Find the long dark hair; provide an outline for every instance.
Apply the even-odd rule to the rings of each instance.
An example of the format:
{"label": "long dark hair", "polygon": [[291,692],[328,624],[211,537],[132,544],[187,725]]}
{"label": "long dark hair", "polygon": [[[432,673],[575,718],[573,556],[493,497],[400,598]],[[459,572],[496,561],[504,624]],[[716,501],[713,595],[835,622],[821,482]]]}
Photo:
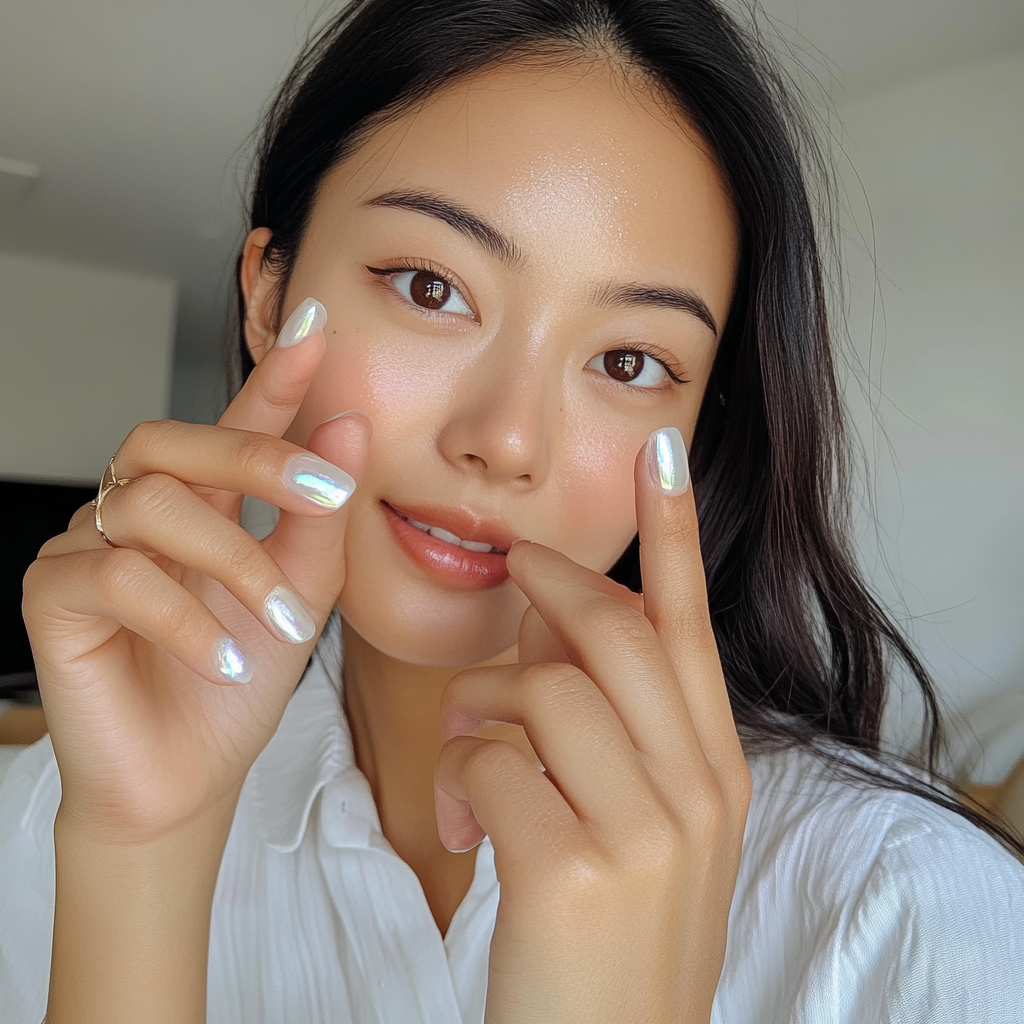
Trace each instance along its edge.
{"label": "long dark hair", "polygon": [[[964,793],[938,770],[944,745],[938,701],[924,666],[860,577],[848,538],[848,441],[829,337],[822,251],[812,198],[807,182],[829,179],[814,133],[768,48],[740,28],[711,0],[354,0],[308,44],[265,115],[251,197],[250,228],[267,227],[274,233],[263,258],[280,282],[277,314],[320,181],[377,126],[456,78],[506,61],[606,56],[639,73],[674,101],[714,150],[742,225],[742,256],[737,288],[701,410],[690,454],[711,616],[736,722],[748,752],[795,744],[814,749],[845,777],[917,794],[960,814],[1024,857],[1024,839],[964,802]],[[880,728],[890,670],[900,661],[921,689],[925,715],[921,752],[899,756],[881,749]],[[233,386],[254,368],[241,330],[246,310],[239,290]],[[639,591],[641,587],[636,539],[608,575]],[[868,757],[842,757],[835,743],[864,752]]]}

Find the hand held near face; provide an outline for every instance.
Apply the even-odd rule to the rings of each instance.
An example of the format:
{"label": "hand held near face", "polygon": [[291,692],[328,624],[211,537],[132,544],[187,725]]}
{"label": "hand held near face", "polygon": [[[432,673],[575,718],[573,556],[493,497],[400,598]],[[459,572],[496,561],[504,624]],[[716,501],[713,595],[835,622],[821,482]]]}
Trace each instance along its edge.
{"label": "hand held near face", "polygon": [[[114,456],[117,475],[130,481],[103,494],[101,537],[92,505],[77,511],[66,532],[46,543],[25,577],[24,611],[49,731],[61,775],[62,799],[56,822],[57,892],[48,1020],[87,1021],[154,1020],[153,1005],[167,1007],[160,1020],[204,1020],[206,953],[213,888],[240,788],[252,763],[273,734],[344,581],[345,505],[363,471],[371,428],[366,418],[355,411],[320,424],[301,447],[283,440],[324,354],[326,311],[309,299],[299,306],[215,427],[161,420],[136,426]],[[281,507],[279,527],[259,542],[237,524],[243,493]]]}
{"label": "hand held near face", "polygon": [[[677,428],[655,430],[635,461],[636,505],[645,593],[639,596],[546,546],[518,541],[509,552],[509,573],[531,602],[521,634],[519,663],[471,669],[454,676],[443,694],[441,711],[442,749],[434,777],[439,838],[453,852],[473,848],[486,833],[494,846],[501,896],[490,952],[486,1018],[489,1024],[708,1020],[724,959],[727,926],[750,796],[750,776],[737,735],[710,622],[685,446]],[[546,770],[542,773],[512,744],[473,735],[484,720],[520,724]]]}

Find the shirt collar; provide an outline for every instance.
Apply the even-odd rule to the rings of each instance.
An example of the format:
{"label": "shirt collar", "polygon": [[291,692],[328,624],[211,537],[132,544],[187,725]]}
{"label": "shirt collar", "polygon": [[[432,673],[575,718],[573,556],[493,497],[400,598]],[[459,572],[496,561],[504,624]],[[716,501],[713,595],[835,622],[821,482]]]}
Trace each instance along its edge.
{"label": "shirt collar", "polygon": [[332,614],[303,676],[287,706],[277,731],[255,762],[249,776],[250,790],[257,828],[264,841],[280,852],[290,852],[298,847],[305,832],[314,802],[322,789],[336,777],[345,776],[363,796],[369,794],[368,783],[356,767],[350,729],[343,710],[340,690],[341,670],[340,620],[336,609]]}

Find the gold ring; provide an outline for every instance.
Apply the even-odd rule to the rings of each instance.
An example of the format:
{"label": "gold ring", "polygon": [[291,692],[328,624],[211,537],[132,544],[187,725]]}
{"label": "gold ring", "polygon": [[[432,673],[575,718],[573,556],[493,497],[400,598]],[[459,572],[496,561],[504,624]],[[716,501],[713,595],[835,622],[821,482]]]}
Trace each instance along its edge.
{"label": "gold ring", "polygon": [[100,481],[97,497],[91,502],[94,512],[94,519],[96,527],[100,535],[107,544],[112,547],[118,547],[106,535],[103,529],[101,514],[101,506],[104,499],[110,491],[116,487],[125,485],[131,482],[131,478],[117,478],[114,466],[114,458],[112,457]]}

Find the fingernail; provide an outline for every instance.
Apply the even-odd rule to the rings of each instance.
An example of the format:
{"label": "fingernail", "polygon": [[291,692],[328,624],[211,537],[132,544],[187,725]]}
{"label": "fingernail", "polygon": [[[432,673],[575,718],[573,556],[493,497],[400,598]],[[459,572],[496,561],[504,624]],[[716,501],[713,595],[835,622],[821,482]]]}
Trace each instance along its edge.
{"label": "fingernail", "polygon": [[253,673],[249,661],[238,642],[230,637],[225,637],[216,644],[214,650],[214,662],[218,672],[224,679],[233,683],[247,683],[251,680]]}
{"label": "fingernail", "polygon": [[665,496],[677,496],[686,492],[689,482],[689,474],[687,454],[681,433],[676,427],[665,427],[654,431],[650,436],[647,443],[647,460],[654,481]]}
{"label": "fingernail", "polygon": [[295,644],[303,643],[312,638],[316,630],[315,623],[297,595],[284,586],[278,586],[272,590],[266,599],[264,607],[267,618],[285,640]]}
{"label": "fingernail", "polygon": [[460,854],[469,852],[479,846],[483,840],[481,839],[475,843],[465,848],[457,849],[446,848],[451,854]]}
{"label": "fingernail", "polygon": [[276,342],[276,347],[287,347],[297,344],[324,327],[327,321],[327,312],[323,305],[314,298],[306,298],[295,309],[285,322],[278,335]]}
{"label": "fingernail", "polygon": [[356,488],[355,480],[342,469],[312,454],[292,456],[285,465],[284,482],[288,489],[322,507],[336,510],[346,502]]}

